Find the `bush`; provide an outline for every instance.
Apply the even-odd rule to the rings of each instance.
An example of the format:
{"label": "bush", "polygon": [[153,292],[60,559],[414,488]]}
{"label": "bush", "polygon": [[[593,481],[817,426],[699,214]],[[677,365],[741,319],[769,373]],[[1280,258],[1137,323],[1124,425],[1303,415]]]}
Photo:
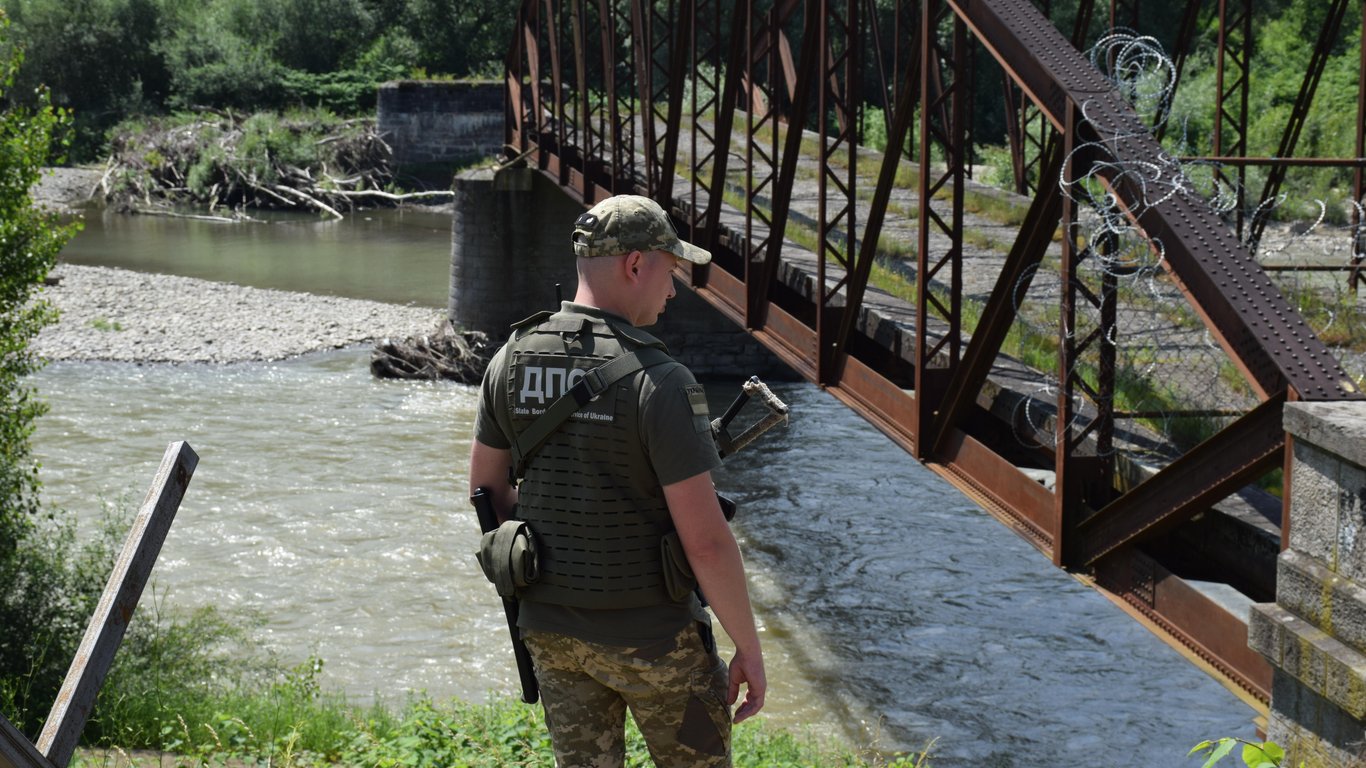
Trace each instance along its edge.
{"label": "bush", "polygon": [[260,47],[227,30],[212,25],[181,30],[163,46],[171,73],[171,93],[165,105],[173,109],[187,109],[202,105],[224,108],[250,109],[260,105],[274,105],[283,100],[285,69]]}
{"label": "bush", "polygon": [[50,107],[48,93],[40,88],[33,94],[33,107],[18,106],[9,100],[24,54],[11,43],[9,20],[0,12],[0,106],[0,167],[0,628],[0,706],[20,728],[35,728],[38,707],[51,704],[81,634],[74,616],[89,610],[88,598],[71,587],[88,572],[86,561],[72,555],[71,536],[65,529],[43,530],[38,526],[39,480],[29,443],[34,421],[46,410],[24,380],[42,364],[28,347],[33,337],[56,316],[54,310],[36,294],[75,226],[58,226],[54,217],[34,208],[29,192],[46,164],[59,160],[67,145],[69,113]]}
{"label": "bush", "polygon": [[[0,109],[0,557],[11,555],[38,507],[38,472],[30,457],[28,442],[34,420],[45,410],[24,384],[24,377],[38,368],[41,362],[28,350],[29,341],[56,316],[47,302],[31,300],[55,262],[58,252],[75,230],[75,226],[58,226],[54,217],[34,208],[29,192],[46,164],[60,160],[68,142],[69,113],[51,108],[46,91],[39,90],[34,96],[37,107],[7,106]],[[9,44],[9,21],[0,12],[0,52],[10,52],[0,63],[0,105],[8,105],[23,53]]]}

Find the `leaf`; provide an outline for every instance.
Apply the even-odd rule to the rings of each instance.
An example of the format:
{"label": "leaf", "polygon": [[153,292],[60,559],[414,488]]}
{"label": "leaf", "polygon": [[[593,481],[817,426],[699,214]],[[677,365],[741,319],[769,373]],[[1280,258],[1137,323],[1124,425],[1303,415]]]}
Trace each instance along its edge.
{"label": "leaf", "polygon": [[1260,744],[1246,742],[1242,754],[1243,761],[1248,768],[1278,768],[1284,757],[1284,750],[1273,742],[1267,742]]}
{"label": "leaf", "polygon": [[1226,737],[1218,740],[1218,746],[1211,752],[1210,756],[1201,768],[1209,768],[1231,752],[1238,742],[1234,738]]}

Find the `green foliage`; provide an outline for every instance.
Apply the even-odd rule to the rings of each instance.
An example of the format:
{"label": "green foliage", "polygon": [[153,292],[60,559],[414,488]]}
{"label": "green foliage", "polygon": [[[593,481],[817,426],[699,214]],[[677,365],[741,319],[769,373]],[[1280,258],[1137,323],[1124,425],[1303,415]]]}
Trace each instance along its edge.
{"label": "green foliage", "polygon": [[42,327],[56,318],[51,306],[33,295],[51,269],[62,246],[75,231],[75,226],[59,226],[53,217],[33,207],[29,192],[45,165],[60,159],[67,145],[69,114],[50,107],[46,92],[35,93],[36,107],[7,106],[24,54],[10,45],[9,21],[0,15],[0,91],[0,562],[13,559],[18,542],[29,528],[29,519],[38,507],[38,471],[31,459],[28,442],[34,420],[45,410],[23,379],[39,367],[40,362],[29,350],[29,343]]}
{"label": "green foliage", "polygon": [[0,594],[0,620],[7,629],[0,637],[0,711],[21,731],[35,737],[59,689],[85,626],[81,611],[91,604],[91,589],[81,589],[81,581],[94,570],[88,557],[82,557],[75,545],[74,528],[51,521],[41,525],[30,523],[17,542],[8,543],[13,548],[0,555],[0,583],[6,586]]}
{"label": "green foliage", "polygon": [[[1302,0],[1293,0],[1257,10],[1249,76],[1251,104],[1249,109],[1246,154],[1250,156],[1277,156],[1293,103],[1299,93],[1312,49],[1311,42],[1318,38],[1328,4]],[[1295,156],[1352,157],[1354,149],[1360,34],[1359,25],[1344,24],[1332,50],[1294,152]],[[1208,154],[1211,150],[1217,89],[1215,59],[1216,21],[1211,14],[1210,25],[1200,33],[1199,46],[1188,61],[1172,112],[1172,125],[1167,134],[1167,145],[1178,154]],[[1316,168],[1290,170],[1282,190],[1294,190],[1296,199],[1318,199],[1337,204],[1351,184],[1351,169]],[[1266,173],[1260,169],[1249,173],[1247,195],[1254,200],[1261,195]],[[1228,153],[1237,136],[1233,120],[1225,118],[1223,152]],[[1237,117],[1235,93],[1225,101],[1231,117]],[[1329,215],[1340,219],[1343,215],[1335,204]],[[1285,211],[1281,217],[1300,215],[1302,211]]]}
{"label": "green foliage", "polygon": [[465,0],[455,3],[444,0],[407,0],[404,16],[405,24],[420,52],[418,65],[431,72],[451,73],[460,76],[485,76],[501,71],[501,63],[511,42],[519,2],[515,0]]}
{"label": "green foliage", "polygon": [[185,26],[175,31],[160,47],[171,75],[171,88],[164,106],[173,109],[185,109],[200,105],[246,109],[264,105],[274,106],[283,100],[285,68],[272,58],[266,49],[228,28],[222,14],[206,13],[199,24]]}
{"label": "green foliage", "polygon": [[377,99],[377,87],[381,82],[401,76],[404,72],[400,69],[381,67],[378,71],[372,72],[349,70],[316,74],[297,70],[287,70],[280,81],[289,103],[321,108],[344,114],[357,114],[374,109]]}
{"label": "green foliage", "polygon": [[72,110],[79,134],[73,157],[79,160],[98,156],[108,128],[130,116],[196,108],[275,110],[296,106],[324,107],[351,116],[374,108],[377,84],[423,71],[437,76],[462,77],[499,73],[520,0],[477,0],[457,3],[433,0],[0,0],[15,22],[15,41],[30,53],[18,90],[25,95],[42,83],[50,88],[53,103]]}
{"label": "green foliage", "polygon": [[37,103],[29,97],[42,85],[50,91],[52,103],[72,110],[77,131],[76,156],[85,156],[97,151],[101,132],[126,113],[141,111],[164,100],[171,79],[157,50],[162,30],[157,0],[4,0],[3,6],[13,17],[15,38],[26,51],[26,63],[17,83],[22,102],[37,107]]}
{"label": "green foliage", "polygon": [[1214,741],[1204,741],[1196,745],[1188,754],[1194,755],[1198,753],[1206,755],[1207,759],[1202,768],[1210,768],[1232,752],[1238,745],[1242,744],[1241,759],[1247,768],[1278,768],[1284,759],[1284,750],[1272,741],[1258,743],[1232,737],[1225,737]]}
{"label": "green foliage", "polygon": [[[84,544],[78,543],[75,525],[68,519],[54,516],[34,524],[13,556],[0,561],[7,590],[0,594],[0,618],[8,629],[0,639],[0,711],[24,732],[35,736],[60,688],[128,529],[131,516],[107,510],[100,524]],[[183,622],[173,622],[160,615],[155,598],[146,600],[130,626],[83,736],[89,739],[100,739],[111,720],[105,715],[147,698],[150,689],[167,696],[178,690],[176,681],[200,681],[224,677],[223,669],[242,666],[243,661],[212,661],[223,641],[233,637],[230,626],[209,609]]]}

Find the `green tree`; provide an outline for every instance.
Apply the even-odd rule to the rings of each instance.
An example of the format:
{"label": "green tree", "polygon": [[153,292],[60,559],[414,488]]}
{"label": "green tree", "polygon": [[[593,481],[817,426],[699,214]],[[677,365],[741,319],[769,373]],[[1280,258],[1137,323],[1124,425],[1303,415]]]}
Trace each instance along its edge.
{"label": "green tree", "polygon": [[458,3],[441,0],[408,0],[408,28],[421,53],[420,64],[431,72],[442,72],[460,76],[489,74],[500,65],[511,41],[517,13],[521,3],[516,0],[468,0]]}
{"label": "green tree", "polygon": [[41,84],[51,95],[52,104],[72,110],[80,140],[73,151],[79,158],[97,155],[103,131],[126,115],[157,107],[164,101],[171,79],[158,45],[164,33],[159,0],[3,0],[13,22],[15,36],[25,44],[25,64],[16,81],[16,91],[24,96],[19,101],[36,107],[29,97]]}
{"label": "green tree", "polygon": [[233,8],[220,2],[203,10],[182,13],[162,46],[171,79],[171,87],[167,105],[178,110],[202,106],[248,109],[277,107],[282,99],[285,68],[271,56],[267,41],[258,41],[239,31],[241,22]]}
{"label": "green tree", "polygon": [[8,20],[0,13],[0,51],[8,51],[0,65],[0,171],[0,508],[3,512],[5,541],[12,546],[21,521],[36,511],[37,473],[30,460],[28,442],[33,420],[44,410],[24,382],[24,377],[39,368],[39,361],[29,349],[29,343],[41,328],[56,317],[46,301],[32,299],[36,287],[41,285],[56,259],[58,251],[75,231],[75,226],[59,226],[53,216],[34,207],[29,193],[46,164],[59,160],[66,147],[70,117],[68,111],[51,108],[45,90],[34,94],[38,108],[26,108],[9,99],[24,52],[8,45]]}
{"label": "green tree", "polygon": [[[0,627],[0,677],[6,677],[25,665],[32,665],[41,648],[35,648],[27,628],[52,618],[33,601],[33,596],[53,586],[45,581],[50,572],[32,570],[34,548],[34,517],[39,508],[37,467],[31,455],[29,441],[35,419],[45,410],[24,378],[41,365],[28,346],[39,330],[56,317],[53,309],[35,293],[54,264],[59,250],[74,231],[74,225],[59,226],[51,215],[35,209],[29,193],[45,165],[57,159],[66,146],[70,114],[50,106],[46,92],[35,93],[36,109],[18,105],[11,97],[24,52],[11,44],[8,19],[0,12]],[[13,691],[0,690],[0,701],[16,698]]]}

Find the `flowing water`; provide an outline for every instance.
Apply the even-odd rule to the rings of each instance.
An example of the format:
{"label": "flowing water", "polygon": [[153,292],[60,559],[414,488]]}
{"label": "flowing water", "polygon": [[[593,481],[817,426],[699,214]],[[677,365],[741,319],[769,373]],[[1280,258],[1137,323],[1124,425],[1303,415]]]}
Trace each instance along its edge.
{"label": "flowing water", "polygon": [[[745,554],[766,646],[771,687],[766,717],[777,724],[893,749],[913,749],[936,737],[937,766],[1178,766],[1196,764],[1184,754],[1199,740],[1226,735],[1253,736],[1253,711],[1098,594],[1076,582],[828,395],[807,384],[776,386],[795,418],[718,472],[718,484],[742,502],[735,528]],[[58,363],[33,378],[51,408],[33,437],[49,502],[92,522],[105,504],[138,505],[169,441],[185,439],[202,457],[155,571],[158,598],[177,608],[210,604],[260,613],[260,646],[296,663],[313,653],[325,659],[324,682],[362,700],[377,694],[395,702],[412,690],[476,700],[517,687],[501,611],[472,558],[478,524],[462,495],[475,398],[473,387],[448,383],[377,381],[368,374],[366,348],[279,362],[221,366]],[[440,221],[391,213],[341,224],[316,243],[274,224],[248,234],[235,227],[119,221],[87,229],[70,248],[86,263],[108,263],[279,287],[442,305],[445,295],[425,296],[446,273],[448,235]],[[402,272],[427,274],[406,297],[361,279],[352,294],[334,276],[363,269],[365,258],[404,264]],[[734,382],[711,382],[708,388],[719,411],[738,389]],[[240,275],[214,259],[253,265]],[[129,256],[143,250],[167,255],[140,261]],[[211,255],[182,260],[188,250]]]}

